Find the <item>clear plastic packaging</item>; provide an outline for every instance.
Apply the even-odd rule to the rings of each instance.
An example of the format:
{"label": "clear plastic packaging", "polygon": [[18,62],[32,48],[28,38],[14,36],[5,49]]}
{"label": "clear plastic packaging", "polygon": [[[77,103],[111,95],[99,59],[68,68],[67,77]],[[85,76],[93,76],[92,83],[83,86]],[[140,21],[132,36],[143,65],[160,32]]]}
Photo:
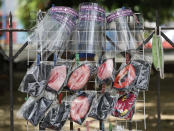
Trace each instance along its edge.
{"label": "clear plastic packaging", "polygon": [[115,88],[124,91],[132,91],[130,90],[137,88],[135,89],[147,90],[150,78],[150,74],[151,64],[146,61],[142,60],[131,60],[130,63],[127,64],[123,63],[117,73],[115,79],[113,86]]}
{"label": "clear plastic packaging", "polygon": [[135,112],[135,108],[134,106],[130,112],[129,112],[127,116],[123,117],[124,119],[128,120],[132,120],[133,116]]}
{"label": "clear plastic packaging", "polygon": [[27,93],[32,96],[39,96],[45,88],[47,86],[47,82],[49,77],[50,71],[53,66],[49,63],[40,63],[40,65],[36,65],[36,63],[32,65],[32,66],[27,72],[22,81],[18,90],[24,93]]}
{"label": "clear plastic packaging", "polygon": [[135,107],[135,104],[137,95],[133,93],[129,93],[125,95],[120,97],[116,103],[114,107],[114,111],[112,113],[113,116],[121,118],[130,118],[130,114],[131,116],[133,115],[129,112],[132,112],[134,107]]}
{"label": "clear plastic packaging", "polygon": [[76,51],[79,53],[84,53],[97,54],[102,52],[102,47],[104,43],[105,24],[105,10],[96,3],[81,3],[79,9],[79,20],[77,26],[77,30],[75,38],[78,40],[78,44],[76,44]]}
{"label": "clear plastic packaging", "polygon": [[27,120],[34,126],[37,126],[44,116],[45,113],[51,105],[53,101],[45,98],[46,97],[42,97],[38,99],[37,97],[36,99],[32,97],[28,99],[21,108],[19,112],[18,111],[18,116],[22,116]]}
{"label": "clear plastic packaging", "polygon": [[53,106],[51,108],[47,114],[43,119],[41,123],[40,122],[40,127],[45,128],[54,129],[52,130],[60,131],[62,127],[63,127],[65,123],[68,118],[70,111],[70,105],[64,102],[60,104],[61,105],[56,104]]}
{"label": "clear plastic packaging", "polygon": [[70,119],[75,122],[81,125],[85,119],[88,115],[89,111],[90,113],[91,106],[95,96],[95,93],[87,93],[83,92],[74,99],[72,100],[71,104],[70,115]]}
{"label": "clear plastic packaging", "polygon": [[[134,87],[136,80],[137,76],[136,75],[137,71],[136,73],[134,66],[131,64],[127,64],[123,63],[118,71],[118,73],[116,75],[113,85],[114,88],[119,90],[126,91],[130,91],[132,88],[132,84]],[[139,66],[140,68],[140,63]]]}
{"label": "clear plastic packaging", "polygon": [[86,85],[90,78],[95,72],[95,70],[96,68],[94,64],[86,63],[84,64],[82,64],[73,70],[72,73],[70,73],[67,83],[67,87],[72,91],[76,91],[80,90]]}
{"label": "clear plastic packaging", "polygon": [[35,97],[30,96],[27,100],[20,108],[17,112],[17,114],[16,114],[18,118],[23,118],[24,111],[25,113],[27,109],[37,101],[40,97],[35,98]]}
{"label": "clear plastic packaging", "polygon": [[67,78],[68,78],[68,74],[71,68],[71,64],[63,62],[62,62],[59,60],[56,65],[52,68],[50,72],[50,76],[48,80],[48,84],[46,89],[48,90],[52,90],[57,92],[59,95],[59,92],[64,88],[62,87],[66,86]]}
{"label": "clear plastic packaging", "polygon": [[72,31],[74,30],[78,16],[77,12],[75,10],[68,7],[57,6],[59,7],[54,7],[50,8],[41,22],[37,24],[35,29],[34,30],[30,35],[28,38],[28,41],[33,44],[35,44],[40,52],[41,50],[43,55],[46,51],[53,51],[57,50],[61,51],[64,50],[66,41],[70,36]]}
{"label": "clear plastic packaging", "polygon": [[106,92],[103,94],[99,95],[99,96],[95,102],[93,102],[92,108],[88,116],[91,117],[92,117],[98,120],[102,120],[106,119],[107,115],[111,112],[118,98],[117,96],[111,96],[110,93]]}
{"label": "clear plastic packaging", "polygon": [[140,63],[141,63],[141,67],[140,72],[137,79],[135,88],[138,89],[143,90],[147,90],[148,88],[149,83],[150,79],[151,64],[151,63],[148,62],[144,60],[135,60]]}
{"label": "clear plastic packaging", "polygon": [[99,84],[106,83],[111,80],[112,82],[114,79],[114,74],[115,70],[114,72],[115,64],[115,63],[114,59],[107,59],[103,61],[101,65],[100,64],[97,70],[97,76]]}
{"label": "clear plastic packaging", "polygon": [[[112,41],[112,46],[114,46],[116,52],[122,52],[128,50],[136,49],[138,47],[138,43],[136,42],[135,35],[135,30],[137,31],[136,26],[134,25],[139,24],[139,23],[137,19],[133,13],[132,10],[128,9],[125,9],[121,8],[123,9],[118,9],[106,17],[108,28],[107,26],[108,31],[107,32],[107,37],[110,39],[107,41]],[[131,21],[133,22],[133,26],[132,27]],[[143,39],[143,38],[144,37],[140,38]]]}

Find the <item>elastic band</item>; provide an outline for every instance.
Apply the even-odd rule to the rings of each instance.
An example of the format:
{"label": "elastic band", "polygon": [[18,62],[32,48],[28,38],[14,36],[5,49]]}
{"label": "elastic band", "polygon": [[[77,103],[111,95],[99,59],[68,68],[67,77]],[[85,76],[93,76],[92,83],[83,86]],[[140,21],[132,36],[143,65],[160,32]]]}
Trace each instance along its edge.
{"label": "elastic band", "polygon": [[105,10],[101,7],[100,7],[97,5],[81,5],[80,7],[80,11],[83,10],[94,10],[104,14],[105,12]]}
{"label": "elastic band", "polygon": [[72,15],[73,16],[78,17],[78,13],[73,9],[68,7],[60,6],[56,7],[52,7],[50,10],[51,12],[56,13],[57,11],[57,13],[61,12]]}
{"label": "elastic band", "polygon": [[124,16],[129,16],[133,15],[133,13],[131,9],[120,9],[116,11],[109,15],[108,15],[106,19],[108,23],[117,18]]}

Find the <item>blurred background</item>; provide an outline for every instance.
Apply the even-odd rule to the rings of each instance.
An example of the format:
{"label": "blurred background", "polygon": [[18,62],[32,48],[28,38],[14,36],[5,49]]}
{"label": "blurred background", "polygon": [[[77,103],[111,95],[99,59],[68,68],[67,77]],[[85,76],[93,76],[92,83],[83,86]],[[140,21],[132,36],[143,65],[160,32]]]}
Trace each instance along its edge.
{"label": "blurred background", "polygon": [[[9,12],[11,11],[13,16],[13,28],[26,29],[31,29],[36,23],[36,13],[40,10],[45,11],[53,5],[58,6],[68,6],[77,9],[80,2],[96,2],[103,6],[108,13],[118,8],[125,7],[129,7],[136,13],[142,13],[145,23],[145,27],[155,27],[155,10],[159,8],[160,24],[161,26],[174,27],[174,1],[170,0],[161,1],[157,0],[97,0],[99,1],[93,0],[0,0],[0,28],[8,28],[9,24],[8,19]],[[174,94],[173,96],[174,88],[174,50],[170,44],[163,40],[164,53],[165,67],[165,79],[161,81],[161,130],[170,131],[174,130]],[[10,96],[9,98],[8,62],[6,58],[0,53],[0,130],[5,131],[10,129],[10,123],[9,119],[10,115],[9,110]],[[22,79],[27,69],[27,50],[24,50],[22,54],[14,61],[14,117],[15,121],[14,122],[15,130],[20,131],[26,130],[26,126],[25,128],[26,121],[21,119],[17,119],[15,114],[16,112],[25,100],[26,95],[19,92],[17,90]],[[157,113],[156,105],[157,97],[157,91],[156,87],[157,83],[155,71],[152,68],[151,78],[149,87],[149,91],[146,92],[146,109],[147,131],[153,131],[157,129]],[[14,32],[13,34],[13,38],[14,54],[25,42],[27,37],[27,33],[21,32]],[[9,51],[8,47],[9,39],[9,34],[5,32],[0,32],[0,52],[5,52],[8,56]],[[167,36],[174,42],[174,29],[169,31],[164,31]],[[153,41],[149,41],[146,47],[150,50],[152,46],[151,43]],[[140,128],[143,127],[143,123],[139,123]],[[145,33],[148,37],[150,31]],[[140,103],[140,107],[138,108],[143,108]]]}

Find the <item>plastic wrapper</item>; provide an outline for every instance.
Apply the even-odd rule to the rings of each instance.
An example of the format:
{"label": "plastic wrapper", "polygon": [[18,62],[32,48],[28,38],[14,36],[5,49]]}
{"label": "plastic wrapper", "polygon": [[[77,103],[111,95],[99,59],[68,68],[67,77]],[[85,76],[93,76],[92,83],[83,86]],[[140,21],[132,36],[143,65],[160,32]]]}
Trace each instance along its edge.
{"label": "plastic wrapper", "polygon": [[86,63],[84,64],[82,64],[72,71],[72,73],[70,73],[67,83],[67,87],[72,91],[77,91],[82,89],[86,84],[89,80],[90,78],[94,73],[96,68],[94,64],[90,64]]}
{"label": "plastic wrapper", "polygon": [[114,111],[112,113],[113,116],[121,118],[127,118],[125,119],[131,118],[129,117],[133,115],[130,113],[134,113],[132,111],[135,106],[136,99],[137,95],[133,93],[129,93],[125,95],[120,97],[116,103],[114,107]]}
{"label": "plastic wrapper", "polygon": [[[134,14],[133,14],[132,10],[128,9],[125,9],[121,8],[123,9],[118,9],[106,17],[106,18],[108,25],[107,37],[109,38],[108,40],[109,42],[112,41],[111,43],[114,48],[116,52],[123,52],[121,51],[136,49],[138,47],[138,43],[136,42],[135,35],[135,27],[131,27],[131,20],[133,21],[133,25],[138,24],[138,21]],[[143,37],[142,38],[143,40]]]}
{"label": "plastic wrapper", "polygon": [[102,52],[102,46],[104,43],[105,24],[105,10],[96,3],[81,3],[79,9],[79,20],[77,24],[76,40],[78,40],[78,44],[76,44],[75,48],[78,53],[82,53],[97,54]]}
{"label": "plastic wrapper", "polygon": [[70,36],[72,31],[74,30],[78,16],[77,12],[75,10],[68,7],[65,7],[59,6],[57,7],[53,7],[49,9],[42,21],[37,24],[35,29],[34,30],[30,35],[28,38],[28,41],[33,44],[37,45],[37,50],[42,51],[43,56],[45,52],[48,51],[54,51],[58,50],[60,51],[64,50],[66,41]]}
{"label": "plastic wrapper", "polygon": [[93,105],[91,110],[88,116],[91,117],[96,118],[94,119],[102,120],[106,119],[107,115],[110,113],[114,106],[118,98],[117,96],[111,96],[110,93],[106,92],[106,93],[99,95],[99,96],[95,102],[93,102]]}
{"label": "plastic wrapper", "polygon": [[50,72],[50,76],[48,80],[48,84],[46,89],[48,90],[52,90],[57,92],[58,93],[62,90],[65,85],[66,87],[66,83],[68,76],[69,71],[71,68],[71,64],[69,64],[62,62],[59,61],[56,65],[56,66],[53,67]]}
{"label": "plastic wrapper", "polygon": [[137,79],[135,88],[142,90],[147,90],[148,88],[149,83],[150,79],[151,64],[151,63],[148,62],[144,60],[137,60],[135,61],[141,63],[141,67],[140,72]]}
{"label": "plastic wrapper", "polygon": [[62,127],[63,127],[65,123],[68,118],[70,111],[70,105],[64,102],[60,104],[61,105],[56,104],[53,106],[51,108],[40,124],[40,127],[44,128],[48,128],[58,131],[60,131]]}
{"label": "plastic wrapper", "polygon": [[119,90],[123,90],[121,91],[126,90],[124,91],[128,90],[128,91],[132,89],[132,88],[135,84],[137,77],[137,75],[140,71],[140,69],[136,70],[139,72],[136,72],[135,68],[132,64],[134,63],[139,65],[136,67],[141,68],[141,65],[137,63],[133,62],[129,63],[131,64],[125,64],[123,63],[120,68],[117,74],[116,75],[114,82],[113,87]]}
{"label": "plastic wrapper", "polygon": [[129,112],[127,116],[123,117],[124,119],[128,120],[132,120],[133,116],[135,112],[135,108],[134,106],[130,112]]}
{"label": "plastic wrapper", "polygon": [[124,91],[130,91],[136,87],[138,89],[146,90],[147,89],[150,77],[150,69],[151,67],[149,63],[143,60],[133,60],[128,64],[123,63],[120,68],[116,75],[113,86],[115,88]]}
{"label": "plastic wrapper", "polygon": [[159,71],[160,71],[160,76],[163,80],[164,78],[164,60],[163,49],[161,37],[156,35],[156,33],[153,37],[152,46],[152,50],[153,64],[156,70]]}
{"label": "plastic wrapper", "polygon": [[19,118],[23,118],[23,115],[29,107],[35,103],[40,97],[35,98],[35,97],[30,96],[27,100],[21,107],[17,112],[16,116]]}
{"label": "plastic wrapper", "polygon": [[114,75],[114,64],[115,66],[114,61],[113,59],[106,59],[106,61],[105,59],[101,65],[100,64],[97,70],[97,77],[98,81],[100,84],[105,83],[106,83],[111,80],[112,82],[114,78],[113,79]]}
{"label": "plastic wrapper", "polygon": [[45,88],[46,87],[50,72],[50,71],[53,66],[49,63],[45,64],[47,63],[40,63],[40,64],[38,67],[36,64],[32,65],[32,66],[27,72],[22,81],[20,85],[19,90],[20,91],[24,93],[27,93],[32,96],[39,96]]}
{"label": "plastic wrapper", "polygon": [[45,113],[51,105],[53,101],[45,98],[46,97],[42,97],[38,99],[36,99],[31,97],[31,98],[28,99],[21,108],[18,114],[20,114],[17,116],[21,116],[21,115],[27,120],[34,126],[37,126],[40,121],[41,121],[44,116]]}
{"label": "plastic wrapper", "polygon": [[79,124],[82,124],[85,119],[88,115],[89,111],[90,113],[91,106],[95,96],[95,94],[91,92],[92,93],[84,93],[86,92],[82,93],[76,97],[76,98],[72,100],[71,104],[70,115],[70,119],[75,122]]}

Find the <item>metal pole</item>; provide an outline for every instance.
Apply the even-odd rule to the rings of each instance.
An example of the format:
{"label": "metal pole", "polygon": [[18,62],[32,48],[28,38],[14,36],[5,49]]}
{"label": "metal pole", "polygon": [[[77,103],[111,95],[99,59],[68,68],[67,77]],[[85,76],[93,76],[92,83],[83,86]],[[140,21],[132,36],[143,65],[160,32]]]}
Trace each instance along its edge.
{"label": "metal pole", "polygon": [[73,123],[70,119],[70,131],[73,131]]}
{"label": "metal pole", "polygon": [[132,131],[132,122],[130,120],[128,123],[128,127],[129,131]]}
{"label": "metal pole", "polygon": [[[157,130],[160,131],[160,123],[161,119],[160,112],[160,72],[157,72],[157,118],[158,116],[157,121]],[[161,34],[160,33],[159,30],[159,17],[158,10],[156,10],[156,21],[157,35]]]}
{"label": "metal pole", "polygon": [[[12,31],[9,30],[9,70],[10,84],[10,131],[13,131],[14,129],[14,125],[13,110],[13,36]],[[13,25],[12,20],[12,15],[10,11],[9,18],[9,27],[11,30]]]}
{"label": "metal pole", "polygon": [[99,122],[100,122],[100,131],[104,131],[104,123],[101,119]]}
{"label": "metal pole", "polygon": [[157,117],[158,115],[157,123],[157,127],[158,131],[160,131],[160,123],[161,119],[160,112],[160,72],[157,72]]}

